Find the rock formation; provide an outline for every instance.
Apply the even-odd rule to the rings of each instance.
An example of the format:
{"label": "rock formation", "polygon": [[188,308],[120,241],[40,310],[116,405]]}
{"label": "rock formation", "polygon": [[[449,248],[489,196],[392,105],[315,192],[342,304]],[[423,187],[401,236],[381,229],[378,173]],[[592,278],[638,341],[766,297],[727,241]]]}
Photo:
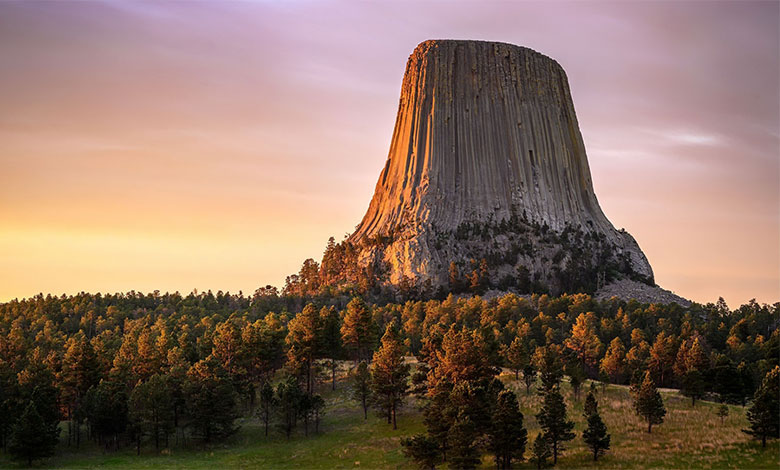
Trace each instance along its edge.
{"label": "rock formation", "polygon": [[651,267],[635,240],[623,230],[616,230],[603,213],[594,194],[586,153],[564,70],[556,61],[530,49],[503,43],[453,40],[428,40],[417,46],[407,63],[389,155],[364,218],[346,242],[355,248],[359,266],[371,265],[389,283],[433,287],[453,284],[452,267],[465,283],[483,283],[505,288],[515,287],[518,282],[558,291],[584,288],[591,291],[612,279],[628,277],[650,283],[654,279]]}

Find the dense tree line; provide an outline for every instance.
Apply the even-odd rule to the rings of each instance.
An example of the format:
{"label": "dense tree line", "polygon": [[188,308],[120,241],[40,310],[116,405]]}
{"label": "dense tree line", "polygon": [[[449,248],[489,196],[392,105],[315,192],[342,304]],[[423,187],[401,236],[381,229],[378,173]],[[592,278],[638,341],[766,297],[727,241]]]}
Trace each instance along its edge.
{"label": "dense tree line", "polygon": [[[324,410],[321,387],[335,388],[338,361],[347,361],[352,369],[353,393],[365,414],[372,406],[392,427],[410,392],[423,404],[427,433],[405,442],[405,450],[428,466],[445,460],[454,466],[471,467],[485,451],[493,454],[500,469],[523,457],[527,446],[534,461],[555,460],[570,435],[557,384],[567,374],[577,396],[585,378],[634,385],[636,399],[654,396],[645,388],[676,387],[694,403],[703,397],[741,405],[751,402],[751,435],[761,439],[777,437],[777,426],[768,418],[778,391],[764,378],[778,366],[780,305],[759,305],[753,301],[732,311],[723,302],[686,308],[615,300],[599,302],[584,294],[560,296],[509,294],[488,300],[479,297],[373,304],[356,297],[283,295],[267,286],[250,297],[225,293],[92,295],[42,296],[0,304],[0,446],[27,461],[51,455],[58,440],[77,449],[86,438],[110,450],[132,445],[138,450],[218,441],[235,433],[239,416],[254,416],[290,438],[297,430],[318,433]],[[527,394],[540,377],[545,413],[551,417],[544,437],[528,443],[515,396],[494,377],[503,366],[525,382]],[[596,459],[609,445],[596,414],[588,416],[588,443]],[[411,376],[405,356],[416,356],[420,365]],[[658,412],[649,415],[648,427],[658,423]],[[640,415],[654,407],[636,405]]]}

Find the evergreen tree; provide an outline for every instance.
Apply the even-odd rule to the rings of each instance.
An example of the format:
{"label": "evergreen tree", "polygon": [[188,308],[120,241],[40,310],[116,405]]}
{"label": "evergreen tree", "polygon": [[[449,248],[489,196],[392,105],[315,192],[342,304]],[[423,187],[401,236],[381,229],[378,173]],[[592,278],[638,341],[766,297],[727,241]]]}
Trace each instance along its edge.
{"label": "evergreen tree", "polygon": [[8,363],[0,359],[0,450],[5,450],[7,445],[12,426],[16,420],[16,416],[18,412],[15,402],[19,387],[16,375],[13,371]]}
{"label": "evergreen tree", "polygon": [[286,342],[289,348],[287,354],[289,367],[297,373],[305,378],[306,391],[309,395],[313,394],[314,383],[313,370],[315,356],[318,352],[318,341],[317,334],[320,328],[320,315],[313,304],[309,304],[288,323],[288,334],[286,338]]}
{"label": "evergreen tree", "polygon": [[261,388],[259,396],[260,396],[260,407],[259,411],[261,419],[264,424],[264,433],[267,438],[268,435],[268,430],[272,412],[276,405],[276,398],[274,394],[274,391],[270,383],[266,380]]}
{"label": "evergreen tree", "polygon": [[136,386],[130,396],[129,407],[131,411],[131,418],[138,432],[138,437],[145,435],[150,437],[155,445],[155,450],[159,451],[161,440],[165,440],[167,446],[168,436],[174,431],[174,404],[171,387],[167,376],[154,374],[147,381]]}
{"label": "evergreen tree", "polygon": [[278,420],[278,427],[285,435],[288,441],[297,424],[297,420],[301,413],[301,407],[305,394],[302,392],[294,375],[289,375],[278,384],[276,390],[276,397]]}
{"label": "evergreen tree", "polygon": [[744,378],[737,367],[729,360],[724,358],[722,362],[716,365],[711,372],[713,379],[714,390],[718,395],[720,401],[731,404],[745,405],[746,388]]}
{"label": "evergreen tree", "polygon": [[207,443],[224,438],[234,433],[238,429],[234,423],[238,415],[237,407],[238,397],[235,389],[227,374],[218,362],[212,357],[194,364],[188,372],[184,390],[186,406],[190,426],[194,435]]}
{"label": "evergreen tree", "polygon": [[249,370],[251,366],[250,361],[240,328],[233,321],[226,321],[217,325],[213,339],[212,355],[220,365],[222,369],[233,386],[235,391],[252,402],[254,398],[254,388],[251,383]]}
{"label": "evergreen tree", "polygon": [[584,406],[584,413],[586,417],[592,414],[597,413],[597,402],[593,390],[591,390],[588,394],[585,401]]}
{"label": "evergreen tree", "polygon": [[650,350],[650,356],[648,360],[648,369],[652,374],[655,381],[662,386],[667,382],[675,361],[677,352],[676,341],[674,337],[666,334],[662,331],[658,335]]}
{"label": "evergreen tree", "polygon": [[624,375],[625,369],[626,352],[623,343],[619,337],[617,337],[612,340],[606,353],[600,364],[600,371],[608,375],[610,379],[613,383],[622,383]]}
{"label": "evergreen tree", "polygon": [[594,313],[590,312],[578,316],[572,328],[571,336],[564,341],[565,346],[574,352],[578,359],[590,370],[595,370],[599,358],[603,349],[603,346],[596,333],[596,317]]}
{"label": "evergreen tree", "polygon": [[515,376],[515,380],[519,380],[519,373],[529,362],[529,356],[521,338],[516,336],[509,347],[503,347],[502,354],[506,366],[514,372]]}
{"label": "evergreen tree", "polygon": [[112,444],[118,449],[120,436],[127,429],[128,421],[128,398],[125,385],[119,382],[108,380],[101,380],[97,387],[90,388],[85,397],[86,417],[90,425],[91,434],[97,437],[99,442],[104,444],[107,450]]}
{"label": "evergreen tree", "polygon": [[397,409],[401,406],[408,391],[409,365],[404,363],[404,359],[401,348],[401,344],[395,320],[387,326],[386,331],[381,340],[381,345],[378,351],[374,353],[371,374],[371,388],[372,402],[382,414],[387,417],[388,423],[392,422],[393,429],[397,428],[396,419]]}
{"label": "evergreen tree", "polygon": [[537,393],[544,395],[553,388],[559,385],[563,376],[563,364],[561,356],[560,347],[551,343],[550,345],[542,347],[537,347],[533,356],[533,363],[539,373],[542,387]]}
{"label": "evergreen tree", "polygon": [[371,396],[371,375],[366,361],[362,361],[351,375],[352,376],[353,392],[353,398],[361,403],[364,413],[364,420],[367,420],[367,413]]}
{"label": "evergreen tree", "polygon": [[592,452],[595,461],[610,448],[610,436],[604,423],[598,412],[598,405],[592,393],[589,393],[586,399],[585,417],[587,422],[587,428],[583,433],[583,439]]}
{"label": "evergreen tree", "polygon": [[728,405],[724,404],[723,404],[718,408],[717,415],[721,420],[721,424],[723,424],[725,419],[729,414],[729,410]]}
{"label": "evergreen tree", "polygon": [[59,422],[46,422],[38,411],[38,404],[30,400],[16,422],[12,429],[8,450],[14,458],[27,461],[28,466],[32,465],[32,461],[53,455],[55,447],[58,441],[59,433]]}
{"label": "evergreen tree", "polygon": [[448,277],[449,287],[450,293],[457,293],[462,291],[462,283],[458,267],[456,263],[452,261],[449,266]]}
{"label": "evergreen tree", "polygon": [[582,385],[586,377],[585,372],[578,360],[574,360],[568,364],[566,368],[568,374],[570,378],[570,383],[575,400],[578,402]]}
{"label": "evergreen tree", "polygon": [[320,318],[319,322],[321,330],[319,334],[320,346],[320,356],[328,359],[331,372],[332,390],[336,390],[336,368],[338,364],[336,360],[340,355],[342,346],[340,328],[341,330],[341,320],[337,311],[334,307],[323,307],[320,311]]}
{"label": "evergreen tree", "polygon": [[355,297],[348,303],[346,312],[341,329],[342,340],[344,345],[353,351],[356,364],[367,357],[367,352],[374,341],[375,336],[373,335],[372,318],[370,309],[360,297]]}
{"label": "evergreen tree", "polygon": [[648,433],[651,433],[652,425],[661,424],[666,413],[662,398],[655,385],[649,371],[646,371],[643,379],[640,385],[633,390],[634,407],[637,414],[645,419],[648,425]]}
{"label": "evergreen tree", "polygon": [[312,414],[315,426],[315,433],[319,433],[319,427],[322,416],[324,413],[325,406],[325,402],[321,395],[314,395],[311,397],[309,409],[311,414]]}
{"label": "evergreen tree", "polygon": [[755,393],[753,398],[753,402],[747,411],[747,417],[751,427],[747,428],[743,432],[756,438],[761,440],[762,447],[766,447],[766,443],[767,439],[776,439],[780,438],[780,387],[780,366],[774,366],[776,367],[767,373],[760,387]]}
{"label": "evergreen tree", "polygon": [[437,464],[441,463],[441,454],[440,449],[436,441],[425,435],[416,435],[411,438],[401,438],[401,444],[403,449],[403,453],[409,458],[413,460],[422,469],[431,470],[435,470]]}
{"label": "evergreen tree", "polygon": [[439,381],[434,386],[429,389],[427,402],[423,409],[423,422],[431,439],[436,443],[442,455],[442,460],[447,460],[447,455],[449,447],[448,436],[449,430],[452,424],[453,417],[450,408],[450,397],[452,389],[452,385],[446,381]]}
{"label": "evergreen tree", "polygon": [[688,370],[683,377],[681,387],[681,393],[685,396],[691,398],[692,402],[692,406],[695,406],[696,400],[700,399],[704,396],[706,385],[702,373],[696,369]]}
{"label": "evergreen tree", "polygon": [[450,464],[453,468],[467,470],[476,468],[481,463],[481,454],[477,445],[476,441],[479,436],[478,428],[465,410],[461,410],[455,418],[453,423],[448,433],[447,440],[449,445],[448,460]]}
{"label": "evergreen tree", "polygon": [[525,385],[526,389],[526,395],[530,394],[530,388],[536,380],[536,371],[532,364],[527,364],[523,369],[523,381]]}
{"label": "evergreen tree", "polygon": [[100,364],[91,343],[82,336],[72,340],[64,355],[60,381],[64,399],[67,406],[67,416],[70,421],[70,428],[73,432],[69,432],[68,438],[69,444],[75,431],[75,440],[77,448],[80,447],[81,423],[85,415],[82,405],[84,397],[90,388],[97,385],[100,379]]}
{"label": "evergreen tree", "polygon": [[534,440],[532,447],[532,454],[531,461],[536,464],[538,470],[540,470],[547,465],[547,460],[551,457],[552,453],[550,443],[543,433],[539,433]]}
{"label": "evergreen tree", "polygon": [[527,432],[523,425],[523,415],[520,411],[516,395],[511,390],[504,390],[499,393],[497,401],[492,414],[491,425],[488,434],[489,448],[494,455],[497,468],[502,470],[511,468],[512,460],[522,460],[527,441]]}
{"label": "evergreen tree", "polygon": [[574,427],[574,422],[567,420],[566,406],[558,385],[554,385],[549,389],[544,392],[542,409],[536,416],[539,424],[544,433],[545,437],[552,447],[553,463],[557,465],[557,456],[564,450],[563,443],[570,440],[574,439],[575,435],[572,431]]}

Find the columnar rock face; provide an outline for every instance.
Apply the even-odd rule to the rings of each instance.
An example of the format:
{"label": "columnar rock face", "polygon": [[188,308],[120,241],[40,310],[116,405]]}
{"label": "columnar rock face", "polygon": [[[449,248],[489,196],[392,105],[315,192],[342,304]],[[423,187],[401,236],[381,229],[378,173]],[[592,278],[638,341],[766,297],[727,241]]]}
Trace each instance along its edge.
{"label": "columnar rock face", "polygon": [[595,239],[608,253],[592,263],[614,260],[619,271],[652,281],[651,267],[634,239],[627,232],[616,230],[601,210],[593,190],[585,148],[579,128],[565,72],[556,61],[533,50],[504,43],[451,40],[431,40],[419,44],[408,60],[389,155],[367,212],[348,241],[360,248],[360,263],[374,262],[384,265],[390,281],[395,284],[407,277],[417,283],[429,280],[434,285],[446,285],[451,261],[469,271],[475,257],[490,257],[492,282],[514,273],[521,264],[538,280],[551,280],[556,269],[560,270],[587,255],[588,248],[572,251],[572,244]]}

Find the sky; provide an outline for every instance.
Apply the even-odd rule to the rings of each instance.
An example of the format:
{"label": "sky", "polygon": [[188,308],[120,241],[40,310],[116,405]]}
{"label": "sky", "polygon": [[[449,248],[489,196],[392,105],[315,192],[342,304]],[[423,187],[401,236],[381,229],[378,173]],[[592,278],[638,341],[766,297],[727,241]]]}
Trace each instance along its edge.
{"label": "sky", "polygon": [[5,2],[0,2],[0,301],[48,293],[221,290],[249,294],[266,283],[278,286],[308,258],[320,259],[329,235],[339,239],[352,231],[365,212],[388,153],[406,59],[418,43],[427,39],[476,39],[500,41],[529,47],[556,59],[567,71],[598,199],[609,220],[632,233],[649,259],[659,285],[697,302],[714,302],[722,295],[732,308],[751,299],[774,304],[780,296],[780,2],[716,2],[330,2],[326,1],[196,2]]}

